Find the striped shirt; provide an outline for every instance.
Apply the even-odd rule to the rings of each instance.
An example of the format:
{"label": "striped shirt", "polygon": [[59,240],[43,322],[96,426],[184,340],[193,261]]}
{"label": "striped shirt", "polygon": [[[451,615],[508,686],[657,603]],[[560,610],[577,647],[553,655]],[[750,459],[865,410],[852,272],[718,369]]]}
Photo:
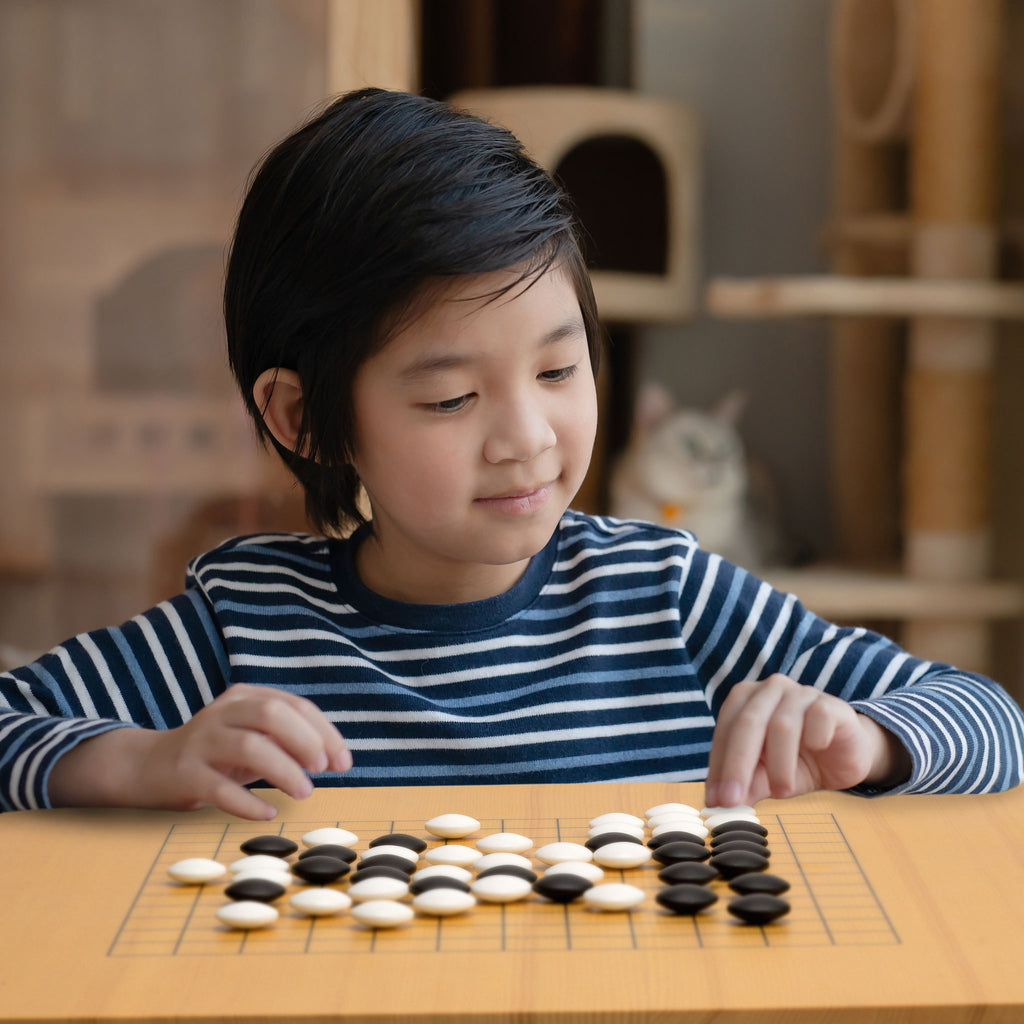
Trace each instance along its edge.
{"label": "striped shirt", "polygon": [[493,599],[450,605],[411,605],[383,598],[361,585],[353,564],[361,532],[346,542],[302,535],[257,535],[232,540],[191,563],[184,592],[119,627],[79,635],[26,667],[0,675],[0,808],[47,807],[47,775],[57,758],[87,737],[130,723],[159,730],[179,726],[236,681],[278,687],[311,698],[343,733],[355,759],[351,772],[313,777],[321,785],[591,782],[619,780],[698,780],[705,777],[715,715],[734,683],[779,673],[841,697],[897,735],[911,752],[911,779],[891,792],[987,792],[1016,786],[1024,772],[1024,719],[1018,706],[991,680],[914,658],[887,639],[864,629],[835,627],[740,568],[699,548],[690,534],[640,523],[569,513],[514,587]]}

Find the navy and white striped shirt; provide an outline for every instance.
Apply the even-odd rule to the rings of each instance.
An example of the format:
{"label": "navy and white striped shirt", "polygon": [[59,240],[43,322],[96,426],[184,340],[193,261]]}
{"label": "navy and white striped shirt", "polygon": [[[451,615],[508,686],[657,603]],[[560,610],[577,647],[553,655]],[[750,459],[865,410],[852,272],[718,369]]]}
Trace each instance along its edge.
{"label": "navy and white striped shirt", "polygon": [[593,517],[570,511],[513,589],[492,599],[453,605],[412,605],[381,598],[359,582],[352,557],[361,535],[345,542],[301,535],[258,535],[233,540],[192,562],[185,592],[120,626],[77,636],[26,667],[0,675],[0,808],[47,807],[47,776],[55,760],[83,739],[128,723],[159,729],[177,727],[236,681],[289,689],[314,701],[342,731],[356,762],[350,773],[316,776],[318,785],[525,783],[628,780],[698,780],[705,777],[715,715],[734,682],[781,673],[844,698],[898,736],[913,755],[913,776],[895,792],[984,792],[1014,787],[1024,775],[1024,717],[1015,702],[991,680],[913,658],[890,641],[866,630],[833,626],[743,570],[699,548],[689,534],[635,522]]}

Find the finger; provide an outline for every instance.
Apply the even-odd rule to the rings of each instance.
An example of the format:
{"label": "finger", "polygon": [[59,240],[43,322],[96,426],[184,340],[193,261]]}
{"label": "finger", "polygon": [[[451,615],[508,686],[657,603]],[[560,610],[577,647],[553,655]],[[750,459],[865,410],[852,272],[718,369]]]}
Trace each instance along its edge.
{"label": "finger", "polygon": [[352,766],[351,756],[338,729],[326,717],[321,709],[310,700],[283,690],[242,684],[232,688],[240,691],[241,699],[234,704],[241,717],[233,717],[232,721],[249,728],[257,729],[272,737],[311,773],[319,773],[327,770],[346,771]]}
{"label": "finger", "polygon": [[758,683],[737,685],[723,704],[715,731],[709,763],[709,777],[715,802],[727,806],[744,802],[748,794],[752,777],[761,756],[768,722],[786,687],[778,681],[784,677],[771,677]]}
{"label": "finger", "polygon": [[315,773],[325,770],[328,762],[323,731],[314,724],[315,719],[304,709],[302,699],[283,691],[267,689],[235,702],[225,713],[225,722],[235,728],[262,734],[271,740],[295,762],[309,772]]}
{"label": "finger", "polygon": [[785,798],[795,794],[799,757],[805,741],[806,715],[822,694],[811,687],[798,685],[786,691],[775,708],[767,724],[764,746],[761,759],[764,766],[770,793],[775,798]]}
{"label": "finger", "polygon": [[241,818],[259,821],[268,821],[276,816],[277,810],[274,806],[258,797],[243,786],[210,768],[204,770],[205,784],[199,787],[206,794],[201,803],[214,805],[221,810]]}
{"label": "finger", "polygon": [[248,782],[263,780],[270,786],[278,789],[295,799],[304,799],[311,794],[313,786],[304,768],[286,751],[271,738],[259,731],[242,728],[230,728],[222,731],[216,754],[209,763],[223,774],[235,780]]}
{"label": "finger", "polygon": [[317,771],[330,771],[343,772],[352,768],[352,756],[338,727],[328,719],[320,707],[306,698],[295,697],[295,705],[297,712],[303,716],[319,737],[322,747],[322,759],[318,761],[322,766]]}

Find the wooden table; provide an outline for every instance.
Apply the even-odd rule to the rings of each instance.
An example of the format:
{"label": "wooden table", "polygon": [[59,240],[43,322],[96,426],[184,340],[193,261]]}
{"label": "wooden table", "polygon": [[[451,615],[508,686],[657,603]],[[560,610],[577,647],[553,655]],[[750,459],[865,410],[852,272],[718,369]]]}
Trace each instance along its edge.
{"label": "wooden table", "polygon": [[423,834],[422,821],[438,812],[461,811],[481,819],[481,831],[521,831],[540,842],[584,836],[588,818],[615,808],[639,814],[668,799],[700,804],[701,786],[659,784],[322,790],[300,804],[270,793],[281,814],[269,829],[209,810],[193,814],[89,811],[22,812],[0,816],[0,1018],[6,1022],[97,1021],[422,1022],[558,1021],[879,1022],[1021,1021],[1024,1017],[1024,789],[993,796],[885,798],[869,801],[834,793],[760,804],[758,810],[770,833],[773,872],[791,880],[791,914],[765,929],[739,924],[725,911],[726,896],[696,919],[667,915],[652,900],[658,885],[652,865],[624,873],[652,895],[632,913],[606,914],[534,900],[509,906],[481,905],[464,918],[417,919],[401,930],[373,933],[344,916],[309,923],[282,904],[280,921],[266,932],[234,933],[217,924],[213,913],[225,900],[219,884],[186,888],[169,881],[165,866],[183,856],[216,854],[224,862],[235,859],[241,839],[271,830],[295,837],[316,826],[342,824],[361,836],[357,848],[391,827]]}

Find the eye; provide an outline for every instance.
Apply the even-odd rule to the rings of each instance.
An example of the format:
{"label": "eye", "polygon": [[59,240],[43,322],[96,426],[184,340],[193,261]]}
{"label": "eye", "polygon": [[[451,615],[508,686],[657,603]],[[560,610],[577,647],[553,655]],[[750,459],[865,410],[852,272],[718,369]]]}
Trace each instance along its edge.
{"label": "eye", "polygon": [[567,380],[573,377],[577,373],[578,367],[577,363],[573,365],[553,370],[543,372],[539,375],[542,380],[549,382],[557,382]]}
{"label": "eye", "polygon": [[427,408],[432,411],[441,414],[448,414],[457,412],[466,406],[473,396],[469,393],[455,398],[439,402],[429,404]]}

